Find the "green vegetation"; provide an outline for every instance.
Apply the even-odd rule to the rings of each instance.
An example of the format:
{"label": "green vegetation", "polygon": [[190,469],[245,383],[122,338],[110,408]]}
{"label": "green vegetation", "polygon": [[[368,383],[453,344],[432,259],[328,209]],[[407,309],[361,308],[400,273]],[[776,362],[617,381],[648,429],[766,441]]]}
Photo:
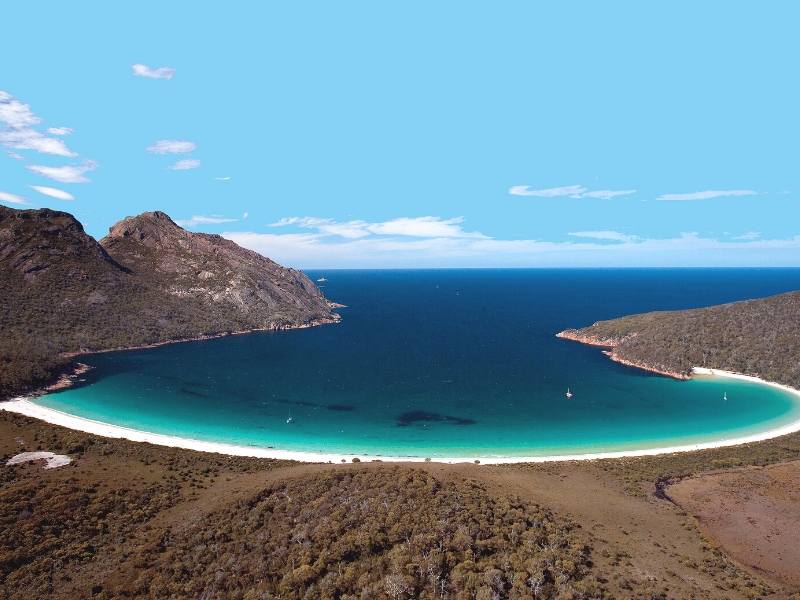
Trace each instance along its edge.
{"label": "green vegetation", "polygon": [[594,598],[605,597],[591,571],[590,549],[574,524],[541,507],[512,497],[492,495],[483,485],[463,479],[444,483],[425,471],[398,466],[370,465],[326,466],[298,476],[265,480],[269,472],[292,463],[214,455],[101,438],[54,427],[12,414],[0,413],[3,454],[45,448],[72,455],[74,464],[48,472],[33,464],[2,468],[0,482],[0,596],[10,598],[75,597],[223,598]]}
{"label": "green vegetation", "polygon": [[[612,461],[495,466],[422,464],[414,467],[376,463],[314,465],[209,454],[99,437],[54,426],[10,413],[0,413],[0,461],[22,451],[47,450],[71,456],[71,465],[46,472],[34,463],[0,468],[0,597],[19,600],[33,598],[335,598],[342,599],[475,598],[564,599],[709,597],[718,598],[769,597],[769,586],[740,570],[711,543],[704,542],[688,516],[649,493],[660,475],[706,470],[702,453]],[[621,521],[608,517],[599,522],[563,508],[548,508],[532,500],[539,484],[582,472],[592,474],[578,490],[565,480],[563,495],[578,494],[603,515],[602,505],[624,498],[653,512],[636,515],[640,535],[624,510]],[[753,445],[721,459],[752,465],[789,457],[800,448],[800,433],[787,444]],[[529,482],[521,500],[515,490],[521,480]],[[664,515],[674,516],[649,523],[645,514]],[[672,529],[684,532],[679,542]],[[627,496],[616,490],[631,488]]]}
{"label": "green vegetation", "polygon": [[687,373],[695,366],[721,369],[759,376],[765,379],[800,388],[800,303],[800,292],[792,292],[767,298],[683,311],[654,312],[598,322],[591,326],[569,332],[590,338],[609,340],[613,343],[615,355],[621,359],[644,363],[660,370]]}
{"label": "green vegetation", "polygon": [[[495,499],[476,483],[441,483],[423,471],[395,467],[382,469],[327,472],[314,478],[274,484],[257,494],[209,517],[204,523],[173,539],[171,549],[149,557],[157,574],[145,582],[149,593],[158,597],[176,594],[213,598],[501,598],[552,598],[571,589],[580,598],[587,588],[579,582],[589,570],[588,549],[580,545],[571,534],[571,526],[540,507],[509,498]],[[226,568],[235,561],[235,576]]]}

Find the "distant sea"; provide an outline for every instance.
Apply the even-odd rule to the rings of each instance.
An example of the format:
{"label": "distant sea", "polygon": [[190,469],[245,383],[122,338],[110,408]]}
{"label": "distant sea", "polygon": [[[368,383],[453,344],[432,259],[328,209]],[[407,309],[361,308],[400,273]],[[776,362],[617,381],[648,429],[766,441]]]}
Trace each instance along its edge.
{"label": "distant sea", "polygon": [[[310,272],[328,298],[344,304],[342,323],[303,330],[250,334],[150,349],[99,354],[80,359],[94,367],[80,386],[36,399],[37,403],[83,417],[158,433],[244,445],[319,452],[406,456],[538,456],[658,447],[731,438],[767,430],[800,418],[796,399],[780,390],[745,382],[702,379],[682,382],[621,366],[607,359],[598,349],[554,338],[561,329],[643,311],[690,308],[764,296],[800,288],[800,269],[761,269],[621,270],[500,270],[330,271]],[[574,395],[569,401],[564,395],[568,387]]]}

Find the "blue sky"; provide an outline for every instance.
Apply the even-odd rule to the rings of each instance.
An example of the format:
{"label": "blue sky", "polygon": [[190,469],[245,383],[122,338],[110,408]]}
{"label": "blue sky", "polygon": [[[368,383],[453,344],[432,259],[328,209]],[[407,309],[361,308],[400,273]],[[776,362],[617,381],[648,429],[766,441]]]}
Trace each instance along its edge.
{"label": "blue sky", "polygon": [[795,2],[502,2],[357,2],[229,3],[200,7],[187,3],[30,2],[5,6],[0,77],[0,203],[17,208],[49,207],[74,213],[92,235],[101,236],[117,219],[147,210],[163,210],[192,230],[218,233],[296,267],[631,266],[800,266],[800,171],[798,161],[800,82],[797,75],[799,5]]}

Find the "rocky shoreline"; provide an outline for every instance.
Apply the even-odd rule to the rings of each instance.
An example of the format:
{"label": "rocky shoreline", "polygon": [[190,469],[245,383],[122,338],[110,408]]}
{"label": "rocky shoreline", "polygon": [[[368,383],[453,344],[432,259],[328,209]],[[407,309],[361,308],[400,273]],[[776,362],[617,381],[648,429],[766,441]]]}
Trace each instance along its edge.
{"label": "rocky shoreline", "polygon": [[617,347],[627,338],[603,338],[583,333],[577,330],[569,329],[557,333],[556,337],[573,341],[587,345],[605,348],[607,349],[602,352],[613,361],[627,366],[669,377],[680,380],[687,380],[691,378],[691,374],[672,370],[633,359],[621,357],[617,351]]}
{"label": "rocky shoreline", "polygon": [[[81,356],[113,352],[149,349],[174,344],[208,340],[237,335],[243,335],[258,332],[303,329],[330,324],[335,324],[341,322],[341,316],[334,313],[330,317],[314,319],[305,323],[289,325],[279,325],[263,328],[258,328],[198,336],[193,337],[160,341],[149,344],[119,347],[97,350],[85,350],[63,353],[59,356],[65,359],[71,359]],[[30,397],[37,397],[52,392],[63,390],[73,386],[80,377],[93,368],[89,365],[79,362],[69,362],[55,377],[51,382],[34,389],[24,395]],[[329,302],[331,308],[344,308],[345,305]]]}

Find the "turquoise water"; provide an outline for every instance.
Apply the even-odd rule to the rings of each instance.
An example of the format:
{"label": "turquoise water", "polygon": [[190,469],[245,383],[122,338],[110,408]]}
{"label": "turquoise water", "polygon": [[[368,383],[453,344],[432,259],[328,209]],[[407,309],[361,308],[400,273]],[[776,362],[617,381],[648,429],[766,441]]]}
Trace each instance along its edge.
{"label": "turquoise water", "polygon": [[[800,408],[794,397],[778,389],[747,382],[701,378],[683,383],[612,363],[597,349],[553,338],[557,330],[645,310],[700,306],[800,288],[800,270],[476,270],[472,271],[326,271],[325,295],[346,305],[341,324],[287,332],[259,333],[143,350],[92,355],[83,360],[94,367],[83,385],[37,399],[37,403],[80,416],[152,432],[230,443],[293,450],[411,456],[534,456],[658,447],[738,437],[774,428],[800,418]],[[568,386],[575,395],[568,401],[564,395]]]}

